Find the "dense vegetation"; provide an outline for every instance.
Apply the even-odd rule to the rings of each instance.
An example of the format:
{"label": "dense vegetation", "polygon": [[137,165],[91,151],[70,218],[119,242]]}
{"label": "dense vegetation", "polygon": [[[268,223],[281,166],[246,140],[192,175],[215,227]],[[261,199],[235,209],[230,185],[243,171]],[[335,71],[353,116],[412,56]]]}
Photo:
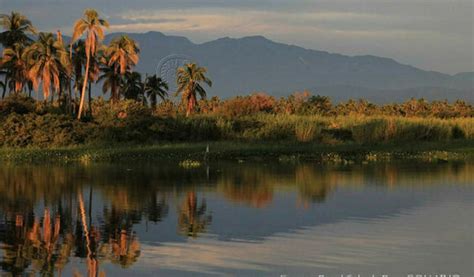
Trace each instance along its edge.
{"label": "dense vegetation", "polygon": [[[199,141],[222,140],[255,141],[280,141],[313,142],[334,145],[344,143],[372,144],[386,142],[432,141],[447,141],[457,139],[474,139],[474,119],[470,117],[441,118],[433,116],[422,117],[416,116],[398,116],[383,113],[384,107],[373,106],[378,112],[372,112],[370,116],[352,109],[353,105],[341,104],[329,109],[329,113],[345,107],[347,115],[335,115],[300,112],[291,113],[279,112],[279,106],[292,102],[287,98],[276,101],[273,107],[268,106],[264,110],[248,112],[249,109],[256,109],[254,104],[238,106],[243,112],[236,113],[230,109],[219,110],[220,108],[204,110],[215,103],[215,99],[200,101],[198,114],[188,117],[180,112],[187,107],[167,101],[160,103],[155,109],[133,100],[122,101],[113,104],[100,98],[92,102],[92,115],[79,121],[64,113],[59,107],[34,100],[25,96],[10,96],[0,102],[0,145],[6,147],[23,147],[28,146],[53,147],[86,144],[107,145],[119,143],[151,143],[167,141]],[[233,105],[232,102],[255,97],[249,96],[223,101],[216,106],[221,107]],[[445,105],[450,114],[456,110],[456,105]],[[310,110],[315,104],[307,103]]]}
{"label": "dense vegetation", "polygon": [[[3,31],[0,37],[4,50],[0,64],[4,77],[2,100],[0,104],[0,147],[54,147],[82,145],[148,144],[167,141],[277,141],[334,145],[345,144],[369,144],[401,142],[427,141],[474,140],[474,107],[461,100],[451,103],[444,101],[428,102],[422,99],[413,99],[401,104],[376,105],[363,100],[350,100],[344,103],[333,104],[327,96],[313,96],[308,92],[297,92],[288,97],[276,98],[263,93],[256,93],[224,100],[214,97],[206,99],[205,85],[212,85],[205,68],[191,63],[177,70],[177,95],[181,94],[181,102],[168,97],[168,84],[155,75],[144,78],[132,69],[139,61],[139,45],[125,34],[113,39],[109,45],[103,45],[104,30],[109,25],[93,10],[86,10],[83,17],[74,24],[72,40],[69,45],[65,44],[59,31],[56,36],[50,33],[37,33],[31,22],[24,16],[16,12],[2,16]],[[91,99],[91,85],[100,81],[106,98]],[[31,98],[33,91],[37,96]]]}

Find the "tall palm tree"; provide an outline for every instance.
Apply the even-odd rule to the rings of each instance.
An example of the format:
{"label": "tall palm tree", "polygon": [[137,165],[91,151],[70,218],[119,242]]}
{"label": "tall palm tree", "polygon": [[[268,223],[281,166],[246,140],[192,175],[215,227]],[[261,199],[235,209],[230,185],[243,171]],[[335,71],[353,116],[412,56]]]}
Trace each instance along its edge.
{"label": "tall palm tree", "polygon": [[3,52],[2,67],[5,68],[9,78],[5,81],[7,81],[4,85],[9,87],[11,91],[18,92],[22,91],[24,86],[27,81],[27,75],[28,73],[27,68],[27,64],[25,58],[25,49],[23,45],[19,43],[14,43],[10,48],[6,48]]}
{"label": "tall palm tree", "polygon": [[[113,39],[105,50],[105,54],[107,61],[107,65],[113,69],[117,75],[125,76],[126,72],[130,71],[138,62],[139,58],[139,51],[138,44],[134,40],[130,38],[126,35],[122,35],[118,37]],[[111,96],[112,102],[118,101],[119,97],[117,87],[111,91]]]}
{"label": "tall palm tree", "polygon": [[145,80],[144,93],[149,99],[152,107],[155,108],[157,103],[157,98],[160,97],[163,101],[166,96],[167,96],[168,92],[167,92],[169,88],[167,83],[160,78],[155,75],[151,75],[153,76],[147,76]]}
{"label": "tall palm tree", "polygon": [[60,89],[60,77],[62,73],[69,74],[69,63],[68,54],[61,40],[54,38],[53,34],[49,33],[40,33],[38,40],[25,50],[26,60],[29,66],[28,71],[28,78],[32,81],[34,90],[38,90],[40,84],[42,81],[42,88],[45,101],[49,96],[51,88],[57,91]]}
{"label": "tall palm tree", "polygon": [[[36,34],[36,30],[33,26],[30,20],[28,20],[26,16],[16,12],[12,12],[9,16],[4,14],[0,15],[0,24],[4,30],[0,35],[0,42],[5,48],[18,49],[18,46],[14,46],[17,44],[23,48],[31,44],[32,40],[27,34]],[[5,73],[5,77],[2,95],[2,98],[4,98],[9,81],[7,80],[10,78],[11,72],[7,69]]]}
{"label": "tall palm tree", "polygon": [[82,89],[81,98],[78,115],[78,119],[82,118],[81,117],[84,103],[86,88],[88,83],[90,60],[91,56],[95,56],[98,49],[99,42],[103,40],[104,36],[103,28],[109,26],[109,23],[105,20],[100,18],[96,10],[90,9],[86,9],[83,18],[77,20],[74,26],[70,49],[70,58],[72,55],[72,44],[78,39],[86,32],[85,46],[86,54],[86,58],[85,71]]}
{"label": "tall palm tree", "polygon": [[186,118],[192,113],[197,102],[196,97],[196,93],[199,93],[202,99],[206,97],[206,92],[200,83],[202,82],[206,84],[210,87],[212,86],[212,81],[204,75],[207,73],[207,69],[204,67],[200,67],[194,63],[189,63],[181,67],[177,71],[177,82],[178,88],[176,94],[177,95],[181,93],[183,103],[186,103]]}

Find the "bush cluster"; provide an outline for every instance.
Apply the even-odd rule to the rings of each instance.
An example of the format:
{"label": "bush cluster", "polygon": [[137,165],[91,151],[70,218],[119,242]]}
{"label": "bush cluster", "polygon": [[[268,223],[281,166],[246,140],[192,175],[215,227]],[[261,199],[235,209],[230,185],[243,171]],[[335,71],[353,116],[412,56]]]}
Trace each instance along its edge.
{"label": "bush cluster", "polygon": [[[330,98],[325,96],[311,96],[309,92],[297,92],[287,97],[276,98],[263,93],[256,93],[246,96],[238,96],[230,99],[222,100],[217,97],[213,97],[207,100],[200,100],[198,104],[198,113],[209,115],[216,115],[228,117],[236,117],[252,115],[259,113],[275,114],[300,115],[343,116],[385,116],[408,117],[429,117],[446,119],[449,118],[469,118],[474,116],[474,108],[471,104],[461,100],[450,103],[447,101],[427,101],[423,99],[411,99],[403,103],[396,103],[380,105],[374,104],[362,99],[356,100],[350,100],[336,104],[333,104]],[[172,103],[174,102],[167,100],[158,105],[153,113],[166,116],[174,116],[183,112],[184,108],[181,104]]]}

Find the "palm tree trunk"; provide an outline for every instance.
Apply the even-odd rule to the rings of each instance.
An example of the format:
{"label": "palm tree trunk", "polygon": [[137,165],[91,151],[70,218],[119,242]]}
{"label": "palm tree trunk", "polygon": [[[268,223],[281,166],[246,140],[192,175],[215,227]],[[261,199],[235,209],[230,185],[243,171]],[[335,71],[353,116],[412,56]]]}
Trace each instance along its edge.
{"label": "palm tree trunk", "polygon": [[4,81],[5,86],[3,87],[2,98],[3,99],[4,99],[8,85],[8,74],[6,74],[5,77],[5,83]]}
{"label": "palm tree trunk", "polygon": [[81,98],[77,119],[80,119],[82,114],[83,107],[85,98],[86,88],[88,80],[90,57],[90,53],[89,53],[85,56],[87,56],[86,61],[86,68],[84,76],[84,80],[82,89]]}
{"label": "palm tree trunk", "polygon": [[89,112],[91,116],[92,114],[92,104],[91,100],[92,102],[91,91],[91,86],[92,82],[90,81],[87,83],[89,84],[88,87],[88,98]]}
{"label": "palm tree trunk", "polygon": [[68,83],[68,89],[69,97],[67,105],[68,105],[68,112],[71,112],[72,114],[72,89],[71,80],[69,80]]}
{"label": "palm tree trunk", "polygon": [[62,98],[63,94],[62,96],[63,88],[63,83],[60,82],[59,85],[58,98],[59,104],[61,107]]}
{"label": "palm tree trunk", "polygon": [[117,95],[117,86],[115,82],[116,81],[112,81],[111,88],[111,101],[113,105],[116,101]]}
{"label": "palm tree trunk", "polygon": [[196,98],[195,94],[191,94],[187,104],[186,115],[187,118],[191,113],[195,105],[196,99]]}

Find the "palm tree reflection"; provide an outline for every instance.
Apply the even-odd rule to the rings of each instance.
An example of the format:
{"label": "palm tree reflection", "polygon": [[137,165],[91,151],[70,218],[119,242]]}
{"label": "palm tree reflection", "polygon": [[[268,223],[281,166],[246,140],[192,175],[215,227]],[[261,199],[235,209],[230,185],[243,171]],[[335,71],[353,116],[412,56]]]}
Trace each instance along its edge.
{"label": "palm tree reflection", "polygon": [[179,209],[179,215],[178,222],[179,232],[183,235],[190,237],[196,238],[199,233],[205,232],[207,226],[211,223],[212,219],[211,215],[206,213],[207,207],[205,199],[201,200],[201,202],[199,205],[196,195],[194,191],[187,193],[187,196],[182,203]]}
{"label": "palm tree reflection", "polygon": [[123,229],[118,231],[112,236],[109,239],[107,243],[103,243],[99,251],[109,260],[113,263],[120,264],[124,268],[128,268],[137,261],[140,254],[140,244],[138,238],[134,232],[130,233]]}

